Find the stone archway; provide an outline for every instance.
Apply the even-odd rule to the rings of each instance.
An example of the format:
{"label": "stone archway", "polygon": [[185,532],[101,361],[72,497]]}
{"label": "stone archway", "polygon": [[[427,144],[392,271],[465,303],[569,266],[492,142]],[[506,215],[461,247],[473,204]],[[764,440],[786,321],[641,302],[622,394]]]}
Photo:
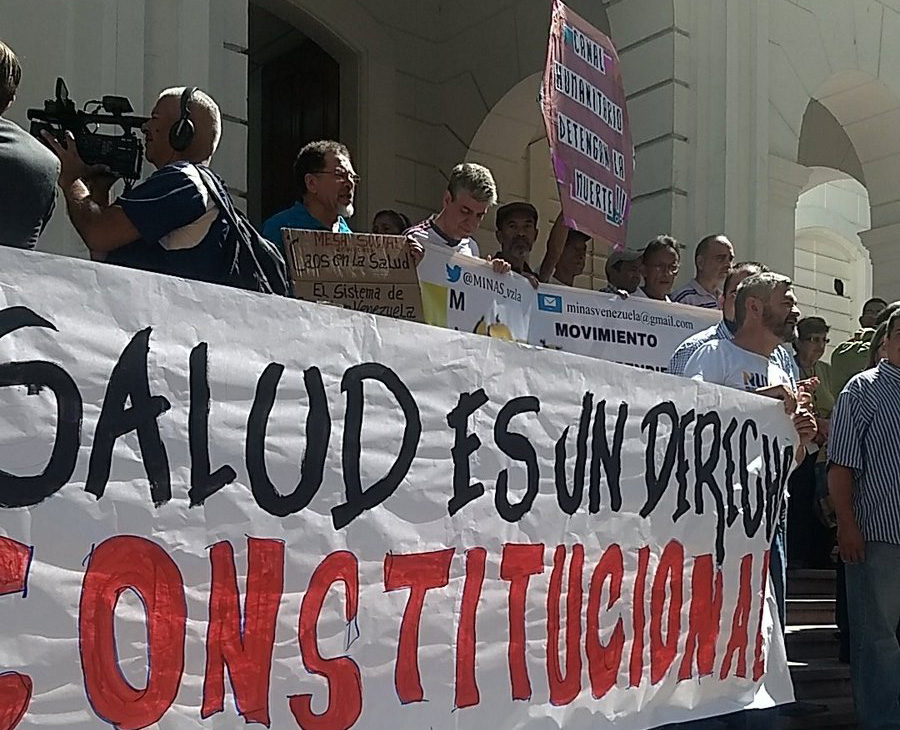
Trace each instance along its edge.
{"label": "stone archway", "polygon": [[[860,236],[873,258],[875,292],[890,299],[900,296],[900,248],[895,244],[900,236],[900,141],[895,133],[900,116],[900,59],[892,42],[900,28],[900,14],[883,4],[864,0],[807,4],[790,3],[785,0],[768,0],[769,50],[769,150],[783,170],[793,165],[822,164],[841,170],[865,183],[871,204],[871,229]],[[795,187],[794,203],[803,183],[799,170],[783,176],[793,179],[780,181],[770,172],[770,191],[774,180]],[[769,226],[770,238],[785,235]],[[774,207],[787,209],[787,197]],[[845,148],[843,156],[834,150],[836,146]]]}

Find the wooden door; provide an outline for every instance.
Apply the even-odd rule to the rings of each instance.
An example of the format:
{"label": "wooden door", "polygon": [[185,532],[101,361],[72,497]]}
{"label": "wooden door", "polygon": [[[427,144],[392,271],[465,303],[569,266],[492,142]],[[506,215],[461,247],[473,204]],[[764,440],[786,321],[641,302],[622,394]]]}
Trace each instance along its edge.
{"label": "wooden door", "polygon": [[339,139],[339,90],[340,76],[338,63],[320,47],[309,39],[304,39],[298,47],[268,62],[263,65],[261,83],[261,188],[261,220],[291,205],[296,200],[297,192],[293,177],[293,163],[299,149],[308,142],[319,139]]}

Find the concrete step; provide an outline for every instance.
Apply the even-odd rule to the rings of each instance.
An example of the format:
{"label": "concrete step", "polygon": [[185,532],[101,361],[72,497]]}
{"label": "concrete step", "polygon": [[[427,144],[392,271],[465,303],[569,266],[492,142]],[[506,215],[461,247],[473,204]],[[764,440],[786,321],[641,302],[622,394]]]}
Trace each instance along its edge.
{"label": "concrete step", "polygon": [[785,638],[788,657],[791,661],[808,662],[819,659],[833,659],[837,657],[839,652],[839,642],[836,635],[837,625],[795,625],[787,627]]}
{"label": "concrete step", "polygon": [[815,598],[787,598],[787,626],[802,625],[833,625],[835,621],[835,603],[833,599]]}
{"label": "concrete step", "polygon": [[832,569],[797,569],[788,571],[787,578],[787,597],[812,597],[835,598],[836,571]]}
{"label": "concrete step", "polygon": [[788,717],[781,714],[776,730],[816,730],[820,728],[824,730],[857,730],[857,722],[852,699],[848,697],[841,697],[824,700],[815,704],[826,704],[828,708],[826,712],[802,717]]}
{"label": "concrete step", "polygon": [[795,696],[798,700],[815,702],[827,699],[850,698],[851,692],[849,666],[841,663],[835,659],[819,659],[807,663],[803,662],[788,662],[794,686]]}

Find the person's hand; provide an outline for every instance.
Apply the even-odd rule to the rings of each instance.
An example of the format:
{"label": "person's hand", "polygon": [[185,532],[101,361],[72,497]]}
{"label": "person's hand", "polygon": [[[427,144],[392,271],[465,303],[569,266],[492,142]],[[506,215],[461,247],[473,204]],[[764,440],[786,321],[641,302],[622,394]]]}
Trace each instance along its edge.
{"label": "person's hand", "polygon": [[820,383],[819,377],[815,377],[800,381],[796,384],[798,389],[797,394],[798,404],[801,406],[811,406],[813,401],[813,395]]}
{"label": "person's hand", "polygon": [[415,265],[418,266],[423,259],[425,254],[423,246],[415,239],[411,237],[407,237],[406,242],[406,247]]}
{"label": "person's hand", "polygon": [[494,258],[488,257],[487,260],[491,262],[492,268],[495,273],[502,274],[507,273],[511,271],[511,264],[505,260],[500,258]]}
{"label": "person's hand", "polygon": [[[59,158],[61,167],[59,178],[59,186],[66,187],[76,180],[89,178],[96,175],[100,170],[94,170],[82,160],[77,150],[74,137],[70,131],[65,131],[65,147],[49,132],[45,130],[41,133],[43,138],[51,149]],[[101,169],[102,166],[95,166]]]}
{"label": "person's hand", "polygon": [[789,415],[793,415],[797,410],[798,403],[797,394],[784,384],[779,384],[758,389],[754,392],[758,394],[778,399],[784,401],[785,412]]}
{"label": "person's hand", "polygon": [[845,564],[852,564],[862,562],[865,557],[865,541],[855,520],[846,520],[842,522],[839,519],[837,534],[838,545],[841,558]]}
{"label": "person's hand", "polygon": [[530,282],[534,289],[538,288],[540,282],[536,276],[530,273],[523,273],[523,276]]}
{"label": "person's hand", "polygon": [[816,437],[817,433],[817,425],[815,416],[812,411],[806,408],[800,408],[793,414],[792,418],[795,429],[800,439],[800,446],[805,446],[812,442]]}
{"label": "person's hand", "polygon": [[827,419],[816,417],[818,433],[822,436],[824,442],[828,438],[830,431],[830,419]]}

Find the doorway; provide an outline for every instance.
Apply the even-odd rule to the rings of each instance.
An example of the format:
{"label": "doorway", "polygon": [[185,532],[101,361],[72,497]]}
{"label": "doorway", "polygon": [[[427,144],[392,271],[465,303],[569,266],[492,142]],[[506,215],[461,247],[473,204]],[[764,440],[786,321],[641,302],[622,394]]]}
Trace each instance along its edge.
{"label": "doorway", "polygon": [[249,9],[248,150],[248,207],[251,220],[259,224],[274,213],[290,206],[296,199],[296,188],[293,178],[293,163],[297,153],[304,144],[317,139],[340,139],[340,65],[334,58],[298,29],[262,8],[250,3]]}

